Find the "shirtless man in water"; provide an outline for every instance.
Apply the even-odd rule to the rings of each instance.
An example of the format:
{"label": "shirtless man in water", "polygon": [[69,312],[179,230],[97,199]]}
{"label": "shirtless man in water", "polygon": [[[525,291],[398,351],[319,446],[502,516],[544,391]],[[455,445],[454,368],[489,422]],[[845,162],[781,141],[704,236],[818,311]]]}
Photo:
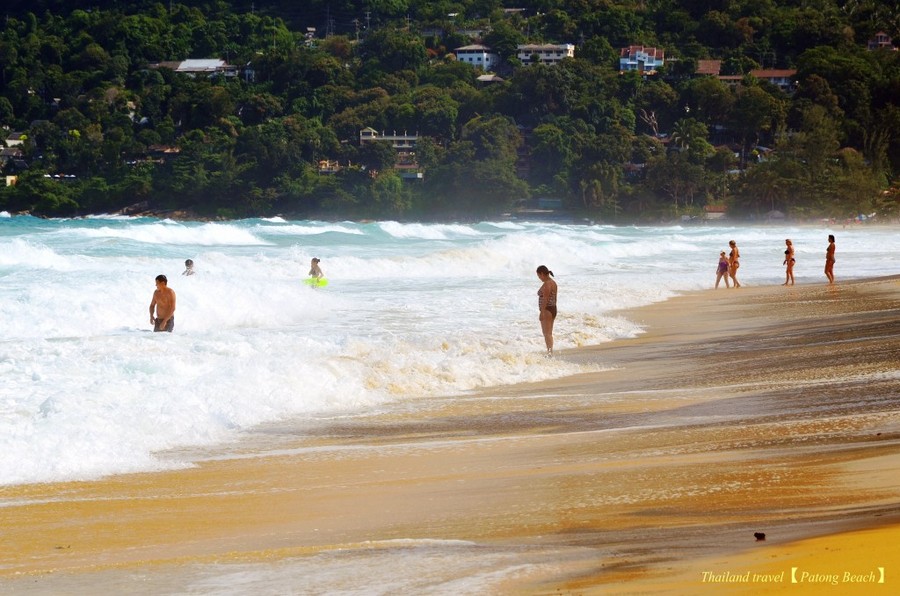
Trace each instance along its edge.
{"label": "shirtless man in water", "polygon": [[[160,331],[172,332],[174,328],[174,312],[176,308],[176,296],[174,291],[167,287],[167,279],[165,275],[159,275],[155,278],[156,286],[149,309],[150,315],[150,322],[154,327],[154,332],[162,332]],[[154,308],[156,313],[154,317]]]}

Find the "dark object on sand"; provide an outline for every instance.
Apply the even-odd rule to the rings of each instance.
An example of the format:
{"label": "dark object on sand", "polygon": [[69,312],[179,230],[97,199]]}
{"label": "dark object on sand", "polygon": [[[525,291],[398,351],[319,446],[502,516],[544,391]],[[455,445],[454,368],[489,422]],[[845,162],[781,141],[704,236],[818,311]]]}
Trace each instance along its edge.
{"label": "dark object on sand", "polygon": [[754,535],[757,541],[764,541],[766,537],[765,533],[759,532],[754,533]]}

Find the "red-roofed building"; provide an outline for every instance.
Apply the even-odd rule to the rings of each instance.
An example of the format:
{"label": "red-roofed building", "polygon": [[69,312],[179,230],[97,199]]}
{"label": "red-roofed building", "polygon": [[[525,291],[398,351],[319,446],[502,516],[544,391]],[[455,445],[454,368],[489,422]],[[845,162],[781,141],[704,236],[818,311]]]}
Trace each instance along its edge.
{"label": "red-roofed building", "polygon": [[871,51],[881,49],[885,49],[893,51],[897,51],[899,49],[893,45],[893,40],[887,33],[880,31],[874,35],[874,37],[867,42],[867,49]]}
{"label": "red-roofed building", "polygon": [[704,219],[711,220],[724,219],[727,214],[727,209],[725,205],[706,205],[704,208]]}
{"label": "red-roofed building", "polygon": [[[793,92],[795,85],[795,78],[797,71],[793,69],[759,69],[750,71],[750,75],[759,80],[763,80],[778,87],[783,91],[787,93]],[[743,79],[745,75],[718,75],[719,80],[729,85],[734,86],[740,83]]]}
{"label": "red-roofed building", "polygon": [[698,60],[696,72],[697,75],[718,76],[720,73],[722,61],[720,60]]}
{"label": "red-roofed building", "polygon": [[655,73],[658,68],[664,65],[664,50],[657,48],[633,45],[620,50],[620,72],[635,71],[650,74]]}

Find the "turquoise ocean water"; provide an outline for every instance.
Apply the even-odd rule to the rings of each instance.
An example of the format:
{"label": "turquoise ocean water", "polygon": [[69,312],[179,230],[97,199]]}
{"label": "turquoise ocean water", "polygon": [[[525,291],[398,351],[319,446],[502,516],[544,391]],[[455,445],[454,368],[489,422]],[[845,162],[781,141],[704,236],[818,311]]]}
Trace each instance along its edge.
{"label": "turquoise ocean water", "polygon": [[[900,236],[896,229],[864,226],[740,226],[622,227],[510,222],[445,225],[296,221],[275,218],[212,223],[117,217],[47,220],[0,213],[0,485],[95,478],[109,474],[169,468],[190,463],[157,456],[162,450],[227,443],[261,423],[372,411],[386,403],[453,394],[510,383],[543,380],[602,368],[602,361],[588,367],[567,362],[563,353],[553,360],[543,358],[543,342],[537,320],[537,265],[553,269],[560,287],[557,351],[636,335],[641,328],[610,311],[663,300],[679,292],[712,287],[719,253],[733,237],[742,251],[740,278],[747,286],[782,283],[784,238],[795,241],[797,284],[821,283],[827,234],[837,235],[837,280],[900,273]],[[178,298],[175,334],[151,334],[148,309],[156,274],[165,273]],[[330,285],[315,289],[302,284],[312,256],[319,257]],[[197,274],[181,276],[185,259],[193,258]]]}

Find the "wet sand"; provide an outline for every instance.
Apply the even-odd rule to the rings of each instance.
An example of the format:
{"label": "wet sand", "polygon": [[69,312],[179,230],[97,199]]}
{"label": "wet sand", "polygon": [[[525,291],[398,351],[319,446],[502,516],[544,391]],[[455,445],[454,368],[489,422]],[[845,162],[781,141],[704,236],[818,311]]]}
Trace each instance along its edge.
{"label": "wet sand", "polygon": [[[826,285],[781,286],[697,292],[623,314],[647,327],[639,338],[559,353],[558,358],[599,364],[612,369],[544,383],[496,388],[477,394],[392,405],[367,415],[265,427],[230,448],[169,454],[197,462],[194,468],[170,472],[118,476],[94,482],[0,487],[0,593],[91,593],[99,589],[137,593],[388,593],[681,593],[839,589],[842,593],[900,586],[900,561],[894,546],[900,526],[900,280],[887,278]],[[882,567],[885,584],[862,582]],[[557,334],[573,333],[562,314]]]}

